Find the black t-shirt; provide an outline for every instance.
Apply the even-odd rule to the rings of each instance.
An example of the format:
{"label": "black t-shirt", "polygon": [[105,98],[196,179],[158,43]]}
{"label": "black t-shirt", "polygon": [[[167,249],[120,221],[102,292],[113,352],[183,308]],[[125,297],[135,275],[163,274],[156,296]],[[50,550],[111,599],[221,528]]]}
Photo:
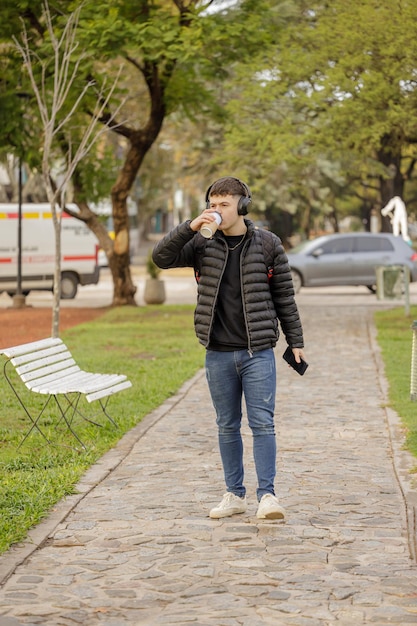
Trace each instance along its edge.
{"label": "black t-shirt", "polygon": [[248,345],[248,341],[244,317],[241,290],[240,257],[243,246],[244,237],[240,236],[225,236],[229,251],[228,259],[220,285],[216,309],[210,341],[208,348],[212,350],[223,351],[230,351],[246,349]]}

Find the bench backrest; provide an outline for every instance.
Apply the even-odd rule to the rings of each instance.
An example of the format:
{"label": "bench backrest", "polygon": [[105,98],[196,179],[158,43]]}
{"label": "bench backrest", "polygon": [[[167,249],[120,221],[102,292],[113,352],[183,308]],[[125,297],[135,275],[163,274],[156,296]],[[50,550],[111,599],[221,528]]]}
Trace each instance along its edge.
{"label": "bench backrest", "polygon": [[22,380],[30,390],[35,384],[52,382],[66,377],[80,370],[68,349],[61,339],[55,338],[51,338],[1,350],[0,353],[8,357]]}
{"label": "bench backrest", "polygon": [[84,393],[88,402],[100,400],[132,386],[132,384],[125,375],[115,374],[101,374],[83,371],[77,364],[65,344],[58,337],[46,339],[0,350],[0,353],[9,358],[4,367],[6,376],[6,370],[8,363],[12,364],[27,388],[37,393],[53,395],[71,393]]}

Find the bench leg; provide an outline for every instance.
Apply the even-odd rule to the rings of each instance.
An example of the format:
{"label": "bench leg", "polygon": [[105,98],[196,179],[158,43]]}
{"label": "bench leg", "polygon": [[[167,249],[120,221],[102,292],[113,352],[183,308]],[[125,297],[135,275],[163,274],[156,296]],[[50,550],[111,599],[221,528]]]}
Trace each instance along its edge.
{"label": "bench leg", "polygon": [[29,430],[25,435],[21,442],[19,443],[18,448],[19,449],[34,429],[36,429],[49,445],[51,443],[42,430],[39,424],[39,421],[42,416],[44,411],[49,403],[51,396],[48,397],[43,407],[37,417],[33,417],[24,403],[22,399],[16,390],[13,384],[8,375],[7,370],[7,366],[9,362],[8,360],[4,366],[4,375],[9,385],[21,406],[32,424]]}
{"label": "bench leg", "polygon": [[107,397],[105,401],[103,403],[102,399],[99,399],[99,402],[103,412],[109,420],[114,426],[116,428],[118,428],[117,424],[109,414],[106,409],[110,397],[111,396]]}
{"label": "bench leg", "polygon": [[[102,427],[102,425],[86,415],[78,408],[78,405],[81,394],[77,394],[76,398],[72,399],[68,394],[63,394],[68,404],[68,409],[71,407],[73,410],[72,414],[71,421],[76,414],[86,421],[98,427]],[[100,398],[99,402],[103,413],[117,429],[117,424],[108,413],[106,409],[109,398],[108,397],[104,403]],[[99,416],[99,413],[94,414]]]}
{"label": "bench leg", "polygon": [[[76,414],[86,421],[98,427],[102,427],[103,425],[86,416],[79,408],[79,401],[81,397],[81,393],[74,392],[74,397],[72,397],[68,394],[62,394],[67,404],[65,408],[56,395],[54,397],[61,416],[60,420],[64,420],[69,430],[85,450],[87,448],[72,428],[72,423]],[[117,429],[117,424],[112,418],[106,410],[109,399],[109,396],[105,401],[99,400],[100,406],[104,414]]]}
{"label": "bench leg", "polygon": [[[80,438],[73,429],[71,425],[74,417],[75,413],[79,413],[77,407],[80,397],[80,392],[76,396],[74,403],[64,394],[67,404],[66,408],[63,407],[59,401],[57,395],[53,395],[61,416],[59,421],[63,420],[71,433],[85,450],[87,449],[85,445]],[[67,417],[67,413],[71,410],[71,414],[69,418]]]}
{"label": "bench leg", "polygon": [[36,418],[34,420],[28,411],[19,397],[20,403],[24,409],[29,418],[33,422],[31,427],[22,440],[19,444],[18,449],[22,446],[25,441],[34,429],[36,428],[49,445],[51,442],[46,436],[43,432],[38,423],[43,414],[51,399],[51,396],[49,396],[46,401],[42,409]]}

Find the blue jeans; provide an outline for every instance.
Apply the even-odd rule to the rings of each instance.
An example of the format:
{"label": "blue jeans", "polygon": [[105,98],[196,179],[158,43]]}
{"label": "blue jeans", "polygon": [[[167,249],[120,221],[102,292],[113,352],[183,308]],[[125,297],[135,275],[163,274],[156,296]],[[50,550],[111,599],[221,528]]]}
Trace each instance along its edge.
{"label": "blue jeans", "polygon": [[257,495],[258,500],[267,493],[274,493],[274,483],[276,472],[276,445],[274,423],[274,416],[276,385],[276,371],[274,351],[270,349],[254,352],[251,357],[246,349],[232,352],[206,351],[206,375],[212,400],[217,416],[219,445],[227,490],[241,497],[245,496],[243,457],[243,446],[241,434],[242,408],[242,395],[244,394],[249,425],[253,436],[253,452],[258,482]]}

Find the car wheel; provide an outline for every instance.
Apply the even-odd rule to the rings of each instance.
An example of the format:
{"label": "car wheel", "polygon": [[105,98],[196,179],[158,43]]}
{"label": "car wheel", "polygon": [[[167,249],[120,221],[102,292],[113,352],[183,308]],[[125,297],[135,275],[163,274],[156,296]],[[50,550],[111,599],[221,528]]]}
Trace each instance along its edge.
{"label": "car wheel", "polygon": [[372,293],[375,294],[376,292],[376,286],[374,285],[367,285],[367,289]]}
{"label": "car wheel", "polygon": [[61,299],[72,299],[76,297],[78,286],[78,279],[76,275],[68,272],[63,272],[61,278]]}
{"label": "car wheel", "polygon": [[302,285],[302,280],[301,276],[299,272],[295,270],[291,270],[291,274],[295,293],[298,293]]}

